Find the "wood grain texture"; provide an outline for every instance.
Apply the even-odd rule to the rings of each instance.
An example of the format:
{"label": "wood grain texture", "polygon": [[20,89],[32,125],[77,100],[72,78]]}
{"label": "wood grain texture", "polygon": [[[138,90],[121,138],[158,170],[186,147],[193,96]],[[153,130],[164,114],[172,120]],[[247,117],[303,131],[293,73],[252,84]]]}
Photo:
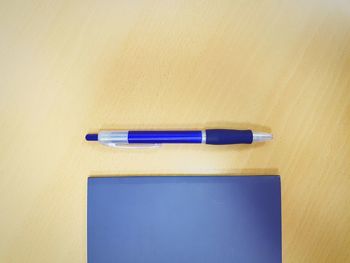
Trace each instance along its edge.
{"label": "wood grain texture", "polygon": [[[283,262],[350,262],[350,3],[344,0],[284,1],[87,1],[5,1],[0,4],[0,117],[0,262],[86,262],[86,179],[92,175],[167,174],[280,174],[282,179],[283,219]],[[223,127],[250,128],[273,132],[275,141],[263,145],[226,147],[166,146],[161,149],[132,151],[112,149],[83,141],[85,133],[110,128],[122,129],[137,128],[185,128]]]}

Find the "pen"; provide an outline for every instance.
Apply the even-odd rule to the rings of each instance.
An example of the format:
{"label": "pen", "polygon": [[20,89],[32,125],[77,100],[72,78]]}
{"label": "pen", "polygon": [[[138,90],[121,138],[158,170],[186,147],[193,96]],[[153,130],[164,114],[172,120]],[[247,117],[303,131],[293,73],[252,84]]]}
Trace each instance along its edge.
{"label": "pen", "polygon": [[250,130],[217,129],[216,129],[208,129],[204,130],[171,130],[167,131],[149,130],[132,130],[128,131],[116,130],[107,130],[94,134],[88,134],[84,137],[88,141],[97,141],[104,145],[112,147],[153,147],[158,146],[161,144],[202,144],[219,145],[242,144],[250,144],[254,142],[262,142],[272,140],[272,134],[263,132],[257,132]]}

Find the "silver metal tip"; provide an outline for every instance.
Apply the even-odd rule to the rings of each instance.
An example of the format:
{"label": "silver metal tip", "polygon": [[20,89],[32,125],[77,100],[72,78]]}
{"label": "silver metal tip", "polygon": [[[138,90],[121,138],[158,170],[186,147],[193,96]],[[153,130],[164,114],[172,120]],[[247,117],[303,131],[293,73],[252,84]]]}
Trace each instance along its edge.
{"label": "silver metal tip", "polygon": [[254,132],[253,130],[253,142],[263,142],[268,141],[273,139],[273,135],[269,133],[261,132]]}

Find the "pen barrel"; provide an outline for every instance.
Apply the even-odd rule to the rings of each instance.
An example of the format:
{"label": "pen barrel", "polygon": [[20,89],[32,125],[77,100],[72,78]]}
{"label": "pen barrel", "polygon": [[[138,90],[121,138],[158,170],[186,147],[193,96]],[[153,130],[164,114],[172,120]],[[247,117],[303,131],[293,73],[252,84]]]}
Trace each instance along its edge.
{"label": "pen barrel", "polygon": [[198,144],[202,143],[202,131],[128,131],[128,144],[145,144],[149,143],[150,144],[173,143],[187,143]]}
{"label": "pen barrel", "polygon": [[251,130],[243,130],[221,129],[209,129],[207,130],[206,131],[206,144],[218,145],[237,144],[251,144],[253,141],[253,134]]}

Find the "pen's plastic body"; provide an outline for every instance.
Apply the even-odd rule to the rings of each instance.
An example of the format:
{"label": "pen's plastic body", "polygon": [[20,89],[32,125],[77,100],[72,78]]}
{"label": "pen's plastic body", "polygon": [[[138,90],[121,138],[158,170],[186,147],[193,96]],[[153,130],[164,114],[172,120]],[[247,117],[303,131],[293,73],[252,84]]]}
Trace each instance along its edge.
{"label": "pen's plastic body", "polygon": [[103,144],[116,147],[126,145],[157,145],[166,143],[175,144],[211,144],[215,145],[238,144],[250,144],[253,142],[272,140],[272,135],[267,133],[255,132],[248,130],[217,129],[207,129],[209,130],[173,131],[102,131],[97,134],[86,134],[86,140],[91,141],[98,141]]}
{"label": "pen's plastic body", "polygon": [[183,144],[183,143],[198,144],[202,143],[203,136],[202,135],[202,131],[128,131],[128,144],[143,144],[147,143],[156,144],[168,143]]}

